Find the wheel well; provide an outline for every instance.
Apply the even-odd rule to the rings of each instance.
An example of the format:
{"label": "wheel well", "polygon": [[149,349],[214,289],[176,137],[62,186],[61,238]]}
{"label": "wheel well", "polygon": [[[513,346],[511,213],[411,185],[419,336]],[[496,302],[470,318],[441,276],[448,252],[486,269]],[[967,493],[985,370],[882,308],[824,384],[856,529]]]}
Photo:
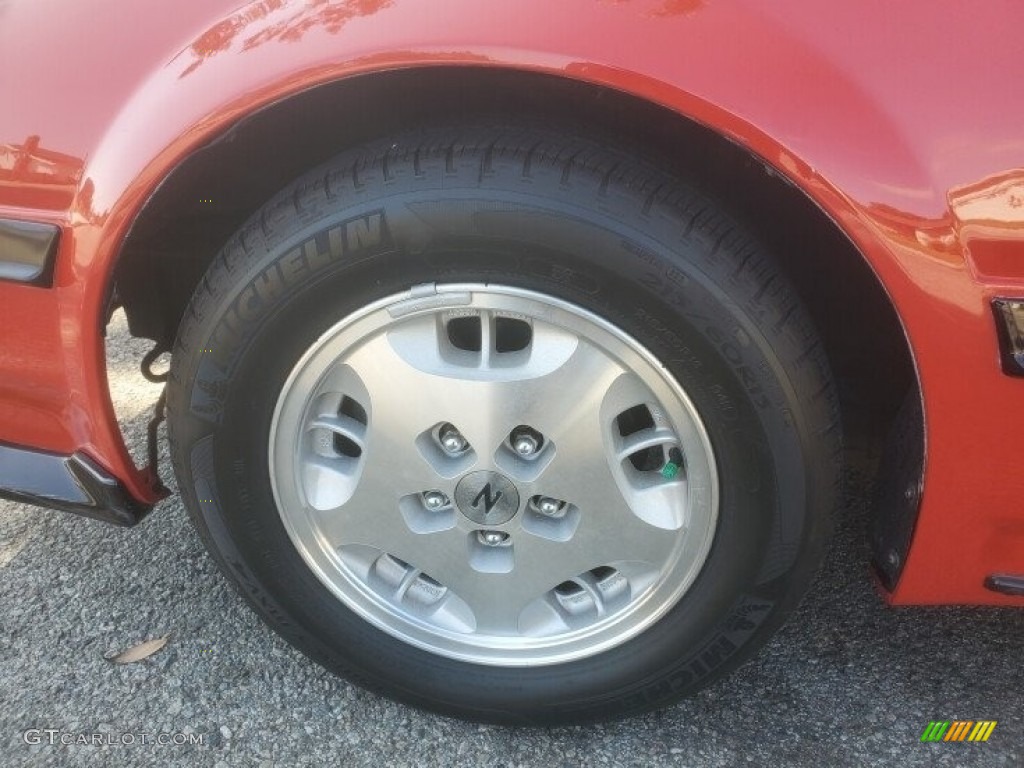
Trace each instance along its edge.
{"label": "wheel well", "polygon": [[124,244],[115,271],[115,300],[124,306],[132,335],[150,338],[169,350],[190,297],[218,250],[253,212],[289,181],[350,145],[433,120],[516,114],[577,125],[625,138],[653,157],[698,180],[743,219],[778,256],[817,323],[840,388],[846,424],[856,424],[858,433],[875,441],[887,431],[908,391],[917,386],[911,354],[895,310],[868,264],[831,219],[807,197],[758,158],[709,129],[668,110],[619,92],[548,75],[474,68],[433,68],[398,71],[354,78],[304,91],[247,117],[222,136],[184,160],[147,201]]}

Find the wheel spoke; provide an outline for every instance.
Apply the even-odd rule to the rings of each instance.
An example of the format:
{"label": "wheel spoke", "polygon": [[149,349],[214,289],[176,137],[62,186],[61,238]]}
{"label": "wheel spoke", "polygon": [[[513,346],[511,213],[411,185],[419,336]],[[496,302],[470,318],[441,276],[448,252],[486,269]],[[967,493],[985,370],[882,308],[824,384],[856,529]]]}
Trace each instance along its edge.
{"label": "wheel spoke", "polygon": [[336,508],[318,511],[315,516],[320,532],[332,548],[354,544],[370,546],[388,552],[394,546],[400,545],[402,552],[394,551],[399,556],[413,548],[416,535],[410,532],[399,511],[399,496],[390,489],[364,479],[353,496],[344,504]]}
{"label": "wheel spoke", "polygon": [[553,463],[544,475],[576,479],[576,484],[589,485],[592,475],[606,472],[608,467],[607,450],[613,437],[612,428],[615,415],[651,398],[649,391],[631,374],[610,362],[593,361],[595,354],[584,352],[579,363],[559,370],[557,376],[537,385],[549,391],[544,409],[536,413],[535,420],[544,424],[558,448]]}
{"label": "wheel spoke", "polygon": [[[398,352],[392,342],[382,335],[362,348],[351,358],[350,363],[362,379],[374,403],[380,403],[380,408],[375,408],[371,432],[385,436],[403,436],[410,445],[411,438],[430,429],[440,423],[455,423],[472,445],[488,446],[499,444],[506,434],[513,410],[508,404],[511,383],[478,378],[474,379],[458,378],[459,367],[451,366],[439,357],[423,355],[423,359],[410,361],[409,357]],[[423,344],[436,343],[425,333]],[[417,362],[425,367],[418,367],[412,363]]]}
{"label": "wheel spoke", "polygon": [[554,441],[560,452],[574,454],[586,461],[590,451],[600,448],[601,406],[611,386],[624,372],[620,366],[588,344],[582,342],[570,357],[554,370],[536,378],[522,382],[518,398],[520,405],[519,420],[530,425]]}
{"label": "wheel spoke", "polygon": [[540,597],[553,586],[540,572],[530,572],[517,564],[515,570],[506,574],[484,574],[474,573],[471,578],[466,578],[450,587],[468,605],[474,616],[477,632],[490,633],[501,636],[517,636],[521,633],[520,618],[525,608]]}
{"label": "wheel spoke", "polygon": [[[635,506],[628,503],[614,479],[606,472],[590,473],[582,479],[561,471],[553,463],[551,472],[544,476],[544,489],[546,493],[575,505],[580,510],[580,524],[570,543],[569,551],[585,553],[575,564],[578,568],[577,573],[617,561],[636,561],[650,563],[658,563],[665,559],[675,544],[678,531],[669,531],[651,524],[638,515]],[[570,556],[563,550],[559,557]]]}
{"label": "wheel spoke", "polygon": [[466,549],[466,534],[453,525],[430,533],[418,533],[413,531],[400,513],[398,495],[387,487],[362,483],[360,488],[350,501],[338,508],[317,513],[320,531],[333,549],[354,545],[366,546],[397,557],[442,583],[456,575],[461,577],[470,570],[467,565],[453,571],[453,564],[465,563],[465,557],[454,558],[453,553]]}

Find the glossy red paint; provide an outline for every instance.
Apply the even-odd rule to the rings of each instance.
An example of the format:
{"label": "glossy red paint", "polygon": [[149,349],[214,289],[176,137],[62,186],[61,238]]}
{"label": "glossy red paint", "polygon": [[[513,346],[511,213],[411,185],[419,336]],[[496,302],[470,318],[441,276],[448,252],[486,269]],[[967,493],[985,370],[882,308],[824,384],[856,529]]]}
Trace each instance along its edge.
{"label": "glossy red paint", "polygon": [[116,425],[106,386],[100,327],[119,246],[145,199],[179,161],[252,110],[319,83],[396,68],[448,64],[543,71],[633,93],[712,127],[755,153],[793,181],[833,217],[870,263],[896,305],[919,366],[927,423],[927,463],[922,509],[910,556],[893,602],[1021,602],[983,590],[983,577],[994,571],[1024,573],[1024,481],[1014,437],[1024,432],[1023,383],[1001,374],[988,301],[994,295],[1024,296],[1024,238],[1021,198],[1024,158],[1024,94],[1015,73],[1024,6],[1010,0],[968,5],[951,0],[821,3],[814,0],[578,0],[477,3],[473,0],[261,0],[237,7],[238,0],[179,0],[175,3],[65,2],[0,4],[0,183],[0,216],[58,223],[65,229],[53,289],[0,283],[0,441],[59,451],[84,450],[122,479],[140,500],[154,500],[154,479],[134,469]]}

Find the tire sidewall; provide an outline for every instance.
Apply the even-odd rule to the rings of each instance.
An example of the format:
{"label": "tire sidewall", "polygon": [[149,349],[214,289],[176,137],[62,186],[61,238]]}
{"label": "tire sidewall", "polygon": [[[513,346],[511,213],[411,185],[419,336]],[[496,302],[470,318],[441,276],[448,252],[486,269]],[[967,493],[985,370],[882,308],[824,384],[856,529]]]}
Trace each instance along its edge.
{"label": "tire sidewall", "polygon": [[[764,640],[793,606],[820,554],[822,524],[807,512],[815,507],[815,486],[805,469],[809,460],[809,417],[784,370],[786,336],[766,339],[753,293],[731,290],[729,267],[705,256],[711,249],[698,229],[680,253],[665,244],[678,238],[666,222],[646,219],[632,211],[600,211],[575,205],[568,196],[495,189],[442,190],[435,188],[369,193],[365,202],[329,210],[237,257],[231,279],[175,358],[171,399],[173,439],[180,484],[204,536],[244,594],[283,636],[325,665],[369,687],[420,705],[474,719],[545,722],[604,718],[647,709],[698,688],[734,666]],[[692,400],[710,436],[720,477],[721,494],[716,535],[701,575],[671,611],[642,635],[596,656],[570,663],[534,668],[498,668],[453,661],[411,647],[364,622],[335,598],[307,567],[285,531],[270,490],[268,452],[270,419],[283,383],[299,358],[330,326],[373,301],[425,282],[495,282],[553,295],[593,311],[635,338],[666,366]],[[454,233],[424,241],[418,204],[455,211]],[[555,218],[561,222],[557,238],[550,235]]]}

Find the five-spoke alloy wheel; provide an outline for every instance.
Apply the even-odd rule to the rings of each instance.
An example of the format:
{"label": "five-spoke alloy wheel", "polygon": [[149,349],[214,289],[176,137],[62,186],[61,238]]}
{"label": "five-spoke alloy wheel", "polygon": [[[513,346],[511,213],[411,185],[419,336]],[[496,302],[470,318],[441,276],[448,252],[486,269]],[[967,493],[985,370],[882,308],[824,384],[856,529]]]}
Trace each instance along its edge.
{"label": "five-spoke alloy wheel", "polygon": [[441,655],[472,662],[518,666],[556,663],[596,654],[639,633],[669,610],[694,580],[708,552],[716,523],[718,484],[709,438],[685,393],[637,342],[584,309],[540,294],[496,285],[423,285],[376,303],[332,327],[301,359],[282,390],[270,432],[270,468],[277,505],[292,541],[321,580],[352,610],[395,637]]}

